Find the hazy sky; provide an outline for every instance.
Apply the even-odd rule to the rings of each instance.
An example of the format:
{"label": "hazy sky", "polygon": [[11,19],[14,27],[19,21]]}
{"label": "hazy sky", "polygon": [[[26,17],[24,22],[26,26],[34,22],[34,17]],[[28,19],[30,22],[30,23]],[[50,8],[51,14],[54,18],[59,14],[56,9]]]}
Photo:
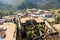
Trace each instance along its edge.
{"label": "hazy sky", "polygon": [[20,5],[23,1],[24,0],[0,0],[2,3],[12,5],[16,5],[14,6],[19,5]]}

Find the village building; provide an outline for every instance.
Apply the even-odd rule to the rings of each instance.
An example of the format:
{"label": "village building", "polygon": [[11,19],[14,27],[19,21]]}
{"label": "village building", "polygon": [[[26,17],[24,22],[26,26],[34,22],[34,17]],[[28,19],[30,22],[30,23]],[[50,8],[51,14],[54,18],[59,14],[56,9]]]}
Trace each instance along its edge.
{"label": "village building", "polygon": [[21,18],[21,23],[26,23],[26,21],[30,20],[34,20],[38,23],[44,22],[42,19],[38,18],[32,18],[29,17],[25,18]]}
{"label": "village building", "polygon": [[[14,32],[15,30],[16,32],[16,25],[14,23],[10,22],[9,23],[5,23],[1,25],[0,26],[0,39],[3,40],[16,40],[16,37],[13,36]],[[14,37],[14,38],[13,39],[13,37]]]}
{"label": "village building", "polygon": [[6,20],[7,19],[0,19],[0,24],[3,24]]}
{"label": "village building", "polygon": [[10,15],[8,16],[4,16],[1,18],[6,20],[6,23],[8,21],[12,21],[12,20],[14,17],[14,15]]}

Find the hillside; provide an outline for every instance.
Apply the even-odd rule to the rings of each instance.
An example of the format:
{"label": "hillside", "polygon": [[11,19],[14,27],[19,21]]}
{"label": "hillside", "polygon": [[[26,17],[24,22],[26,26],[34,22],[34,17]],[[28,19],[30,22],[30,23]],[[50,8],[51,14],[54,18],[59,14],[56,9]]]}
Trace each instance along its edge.
{"label": "hillside", "polygon": [[[14,2],[10,2],[13,0],[8,1],[9,0],[4,1],[6,0],[2,1],[4,0],[0,0],[0,15],[2,16],[10,14],[14,14],[12,13],[15,12],[17,10],[25,9],[29,8],[33,8],[46,9],[53,9],[60,8],[60,0],[20,0],[16,1],[18,0],[14,0],[12,1]],[[9,3],[8,4],[8,2],[9,2]]]}
{"label": "hillside", "polygon": [[[6,0],[6,2],[3,1],[0,1],[0,7],[6,8],[9,9],[13,7],[17,8],[17,9],[25,9],[25,8],[41,8],[41,9],[48,9],[48,8],[60,8],[60,0],[23,0],[23,1],[19,1],[19,0],[18,1],[16,0],[13,2],[8,3],[9,1]],[[19,3],[17,4],[17,3]],[[19,2],[18,1],[19,1]],[[18,4],[19,4],[19,5]]]}
{"label": "hillside", "polygon": [[[60,8],[60,0],[26,0],[24,1],[23,2],[23,3],[16,8],[20,9],[19,8],[21,9],[28,8],[38,8],[42,9],[55,8]],[[57,4],[58,4],[58,5],[57,6]]]}

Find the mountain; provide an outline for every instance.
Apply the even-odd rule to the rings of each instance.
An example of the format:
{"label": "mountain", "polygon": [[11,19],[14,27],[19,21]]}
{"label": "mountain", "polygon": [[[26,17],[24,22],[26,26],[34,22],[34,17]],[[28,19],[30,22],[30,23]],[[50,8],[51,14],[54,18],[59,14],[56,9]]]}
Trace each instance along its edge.
{"label": "mountain", "polygon": [[19,5],[21,5],[21,3],[25,0],[0,0],[0,7],[8,9],[15,8]]}
{"label": "mountain", "polygon": [[0,3],[0,8],[3,8],[6,9],[4,8],[9,9],[13,6],[5,4],[1,2]]}
{"label": "mountain", "polygon": [[55,8],[60,8],[60,0],[24,0],[21,5],[17,7],[18,9],[31,8],[38,8],[42,9]]}
{"label": "mountain", "polygon": [[[0,2],[0,7],[8,9],[14,8],[15,5],[16,7],[15,8],[19,10],[21,9],[30,8],[38,8],[43,9],[56,8],[60,8],[60,0],[22,0],[24,1],[18,0],[20,1],[16,0],[12,2],[12,3],[7,1],[7,0],[5,1],[7,2],[1,1]],[[10,0],[10,1],[11,1],[12,0]],[[9,4],[10,4],[10,5],[9,6]],[[12,6],[12,4],[13,4],[13,5]],[[19,5],[18,6],[18,4],[19,4]]]}

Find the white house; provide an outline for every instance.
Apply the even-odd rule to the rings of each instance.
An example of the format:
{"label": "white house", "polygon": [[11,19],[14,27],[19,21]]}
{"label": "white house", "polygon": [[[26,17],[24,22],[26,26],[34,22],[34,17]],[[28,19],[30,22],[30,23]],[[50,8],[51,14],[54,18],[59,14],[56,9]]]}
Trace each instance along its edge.
{"label": "white house", "polygon": [[45,13],[47,14],[41,14],[40,17],[43,18],[52,18],[53,15],[51,14]]}
{"label": "white house", "polygon": [[0,19],[0,24],[3,24],[6,20],[7,19]]}
{"label": "white house", "polygon": [[27,9],[26,11],[27,13],[31,13],[31,10],[33,9]]}

